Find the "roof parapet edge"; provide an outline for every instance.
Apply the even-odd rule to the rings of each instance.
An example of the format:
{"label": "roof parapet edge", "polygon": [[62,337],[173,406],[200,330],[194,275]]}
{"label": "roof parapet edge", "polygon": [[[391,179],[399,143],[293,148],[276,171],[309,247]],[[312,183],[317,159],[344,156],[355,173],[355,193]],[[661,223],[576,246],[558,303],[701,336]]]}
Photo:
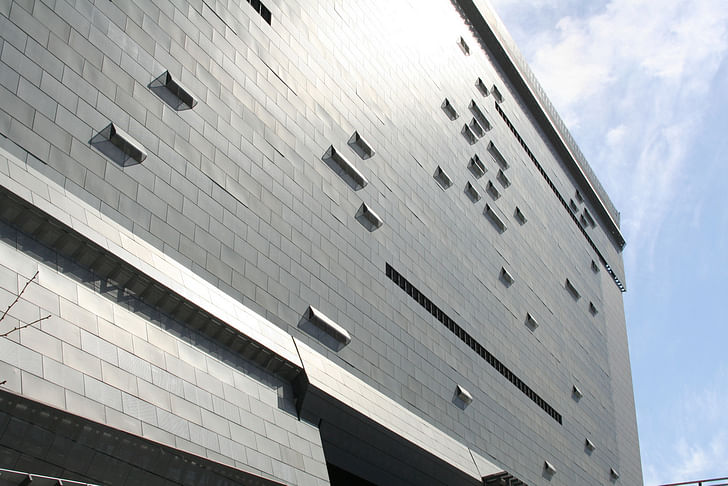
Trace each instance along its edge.
{"label": "roof parapet edge", "polygon": [[609,233],[621,251],[626,243],[619,226],[619,213],[602,186],[564,123],[553,106],[509,34],[503,23],[487,0],[450,0],[460,7],[470,25],[487,45],[510,80],[557,147],[563,151],[567,167],[586,190],[586,194],[592,201],[601,217],[607,224]]}

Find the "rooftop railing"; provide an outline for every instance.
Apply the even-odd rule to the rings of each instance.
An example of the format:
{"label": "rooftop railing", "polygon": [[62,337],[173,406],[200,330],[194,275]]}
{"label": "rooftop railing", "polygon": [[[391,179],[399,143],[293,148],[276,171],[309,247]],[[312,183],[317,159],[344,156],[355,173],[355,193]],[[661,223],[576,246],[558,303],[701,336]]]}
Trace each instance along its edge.
{"label": "rooftop railing", "polygon": [[728,486],[728,477],[721,477],[723,478],[706,479],[694,481],[681,482],[675,483],[664,484],[659,486]]}

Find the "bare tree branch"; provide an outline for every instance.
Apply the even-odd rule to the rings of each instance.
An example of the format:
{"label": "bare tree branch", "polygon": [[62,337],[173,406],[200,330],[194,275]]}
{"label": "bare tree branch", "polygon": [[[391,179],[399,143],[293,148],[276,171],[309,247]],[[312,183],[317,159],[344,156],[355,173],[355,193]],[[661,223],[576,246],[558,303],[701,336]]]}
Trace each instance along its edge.
{"label": "bare tree branch", "polygon": [[[13,306],[17,304],[31,282],[37,278],[39,271],[36,271],[33,277],[27,281],[22,289],[11,304],[7,308],[0,317],[0,323],[4,320],[8,313],[12,308]],[[0,337],[7,337],[12,333],[23,329],[31,326],[38,323],[51,317],[50,313],[49,315],[40,318],[28,323],[17,326],[10,330],[4,333],[0,334]],[[5,382],[1,382],[0,385],[1,385]]]}
{"label": "bare tree branch", "polygon": [[[20,299],[26,290],[30,283],[36,279],[39,273],[37,270],[33,277],[26,282],[23,288],[12,303],[10,304],[0,317],[0,323],[4,320],[8,313],[12,308]],[[1,336],[8,336],[5,334]]]}
{"label": "bare tree branch", "polygon": [[2,334],[0,334],[0,337],[6,337],[12,333],[23,329],[31,326],[38,323],[51,317],[50,313],[49,315],[40,318],[35,320],[29,323],[14,327],[14,328]]}
{"label": "bare tree branch", "polygon": [[[32,281],[33,281],[39,276],[39,271],[36,271],[33,277],[28,280],[16,297],[5,310],[0,317],[0,323],[4,320],[11,309],[17,304]],[[14,332],[21,330],[43,321],[51,317],[50,313],[49,315],[40,318],[28,323],[17,326],[7,332],[0,334],[0,337],[7,337]],[[5,385],[7,380],[0,381],[0,386]]]}
{"label": "bare tree branch", "polygon": [[[27,281],[16,297],[5,310],[0,317],[0,323],[4,320],[11,309],[17,304],[32,281],[33,281],[39,276],[39,271],[36,271],[32,278]],[[7,337],[14,332],[24,329],[38,323],[51,317],[50,313],[49,315],[40,318],[28,323],[17,326],[10,330],[0,334],[0,337]],[[0,381],[0,386],[6,385],[7,380]]]}

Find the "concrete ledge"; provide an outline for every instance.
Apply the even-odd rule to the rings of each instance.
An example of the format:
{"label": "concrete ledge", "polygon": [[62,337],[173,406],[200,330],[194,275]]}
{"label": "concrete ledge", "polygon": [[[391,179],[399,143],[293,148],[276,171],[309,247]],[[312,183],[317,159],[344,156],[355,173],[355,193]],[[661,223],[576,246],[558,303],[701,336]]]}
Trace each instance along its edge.
{"label": "concrete ledge", "polygon": [[107,217],[36,172],[0,148],[0,159],[7,160],[11,177],[0,180],[0,187],[17,198],[45,213],[51,218],[69,227],[83,239],[93,244],[150,279],[160,288],[164,287],[241,333],[298,369],[302,364],[290,335],[160,251],[117,224]]}
{"label": "concrete ledge", "polygon": [[347,371],[329,361],[304,343],[294,338],[300,354],[309,386],[314,387],[337,401],[358,412],[397,435],[403,438],[429,454],[451,465],[467,475],[480,481],[484,475],[481,471],[491,473],[503,470],[481,456],[476,460],[468,447],[445,433]]}

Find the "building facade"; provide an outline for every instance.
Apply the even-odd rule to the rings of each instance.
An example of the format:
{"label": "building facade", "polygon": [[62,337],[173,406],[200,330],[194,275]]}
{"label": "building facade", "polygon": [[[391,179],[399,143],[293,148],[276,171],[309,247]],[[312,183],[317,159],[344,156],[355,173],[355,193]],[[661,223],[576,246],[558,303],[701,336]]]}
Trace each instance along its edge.
{"label": "building facade", "polygon": [[510,485],[642,484],[622,295],[624,284],[619,216],[486,0],[381,1],[299,0],[3,0],[0,7],[0,304],[9,308],[1,327],[0,351],[0,468],[99,484]]}

